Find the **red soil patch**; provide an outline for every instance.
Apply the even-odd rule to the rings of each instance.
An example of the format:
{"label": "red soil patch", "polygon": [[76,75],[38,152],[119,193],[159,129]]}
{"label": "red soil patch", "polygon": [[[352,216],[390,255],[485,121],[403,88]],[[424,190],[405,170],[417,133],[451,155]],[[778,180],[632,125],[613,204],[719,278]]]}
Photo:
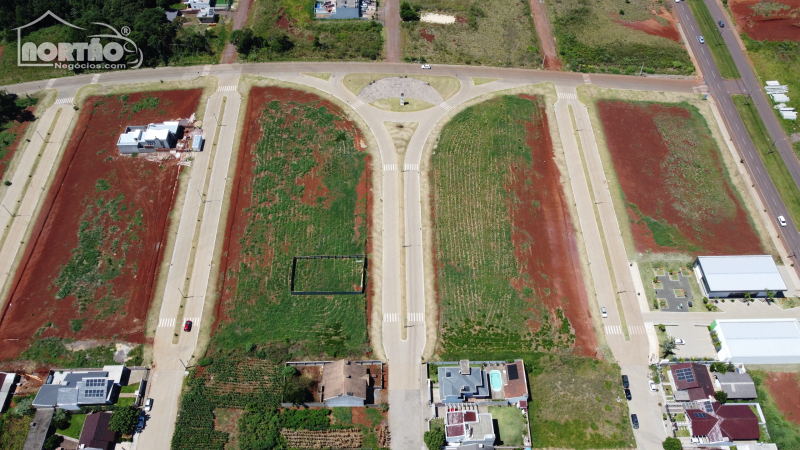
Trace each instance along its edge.
{"label": "red soil patch", "polygon": [[[510,166],[510,177],[505,190],[514,193],[514,204],[509,203],[515,256],[520,263],[522,272],[518,282],[520,290],[527,286],[535,291],[538,298],[543,299],[554,320],[556,308],[562,308],[575,331],[576,340],[574,350],[576,354],[596,357],[597,343],[589,310],[572,223],[569,214],[565,196],[561,186],[561,174],[556,164],[545,111],[543,106],[538,113],[541,119],[526,122],[527,133],[527,144],[530,148],[534,163],[529,168],[524,164]],[[535,97],[521,95],[521,97],[536,101]],[[527,180],[535,180],[532,184]]]}
{"label": "red soil patch", "polygon": [[[683,107],[654,104],[641,108],[631,103],[619,101],[599,101],[598,108],[616,174],[627,202],[636,205],[642,214],[655,219],[664,219],[671,225],[677,225],[685,237],[692,243],[702,248],[702,254],[763,254],[759,239],[750,224],[748,216],[729,183],[725,184],[728,196],[737,205],[734,218],[713,222],[710,217],[699,230],[684,225],[685,221],[674,207],[675,200],[669,193],[668,173],[661,167],[670,152],[654,120],[657,113],[686,118],[690,118],[690,112]],[[631,226],[637,251],[676,252],[676,248],[657,245],[648,226],[629,208],[628,214],[635,222]],[[723,170],[719,155],[713,152],[718,170]],[[631,134],[631,130],[635,130],[635,139]]]}
{"label": "red soil patch", "polygon": [[676,25],[675,19],[662,5],[661,12],[657,15],[667,20],[669,24],[665,26],[661,25],[655,18],[642,21],[631,22],[627,21],[615,20],[615,22],[631,29],[642,31],[651,35],[667,38],[676,42],[680,42],[681,37]]}
{"label": "red soil patch", "polygon": [[[122,104],[118,97],[91,97],[86,100],[77,124],[35,227],[16,276],[0,324],[0,340],[15,339],[20,341],[6,341],[0,349],[0,360],[17,357],[28,345],[27,340],[48,321],[56,325],[47,330],[42,337],[54,336],[81,339],[101,339],[116,335],[128,342],[145,343],[145,320],[152,298],[156,275],[163,255],[162,244],[174,195],[179,167],[174,159],[158,163],[141,158],[121,157],[115,143],[126,125],[143,124],[190,116],[197,108],[202,90],[154,92],[161,104],[154,109],[144,109],[128,117],[128,112],[122,113]],[[54,282],[78,245],[78,231],[83,216],[88,210],[85,201],[97,199],[107,201],[120,195],[125,196],[121,203],[128,209],[119,211],[120,220],[105,224],[118,226],[121,230],[112,236],[121,236],[137,211],[141,209],[141,226],[134,226],[138,241],[125,234],[124,241],[130,244],[122,273],[111,281],[113,287],[108,294],[122,300],[120,307],[105,318],[97,319],[107,286],[93,290],[94,301],[87,306],[82,331],[75,333],[71,331],[69,320],[78,318],[76,298],[72,295],[56,301],[57,287]],[[112,181],[110,189],[104,192],[95,189],[100,178]],[[128,105],[137,102],[145,93],[129,95]],[[108,251],[103,253],[103,258],[115,256]],[[96,102],[103,102],[99,107],[91,107]]]}
{"label": "red soil patch", "polygon": [[768,389],[779,409],[787,420],[795,424],[800,425],[800,376],[795,373],[771,373],[767,372],[764,379]]}
{"label": "red soil patch", "polygon": [[456,22],[459,23],[468,23],[468,19],[461,16],[456,16]]}
{"label": "red soil patch", "polygon": [[425,30],[424,28],[420,30],[420,36],[428,41],[429,43],[434,41],[435,37],[435,35],[431,34],[428,33],[426,29]]}
{"label": "red soil patch", "polygon": [[[32,121],[28,120],[24,120],[21,122],[15,122],[7,131],[11,133],[15,133],[17,136],[14,142],[8,147],[6,152],[0,160],[0,178],[4,176],[9,163],[14,156],[21,142],[21,139],[23,135]],[[28,114],[32,116],[34,107],[28,107],[26,110]],[[2,52],[0,48],[0,57],[2,56]]]}
{"label": "red soil patch", "polygon": [[327,187],[323,185],[321,180],[317,178],[317,173],[322,163],[318,149],[315,149],[315,160],[318,165],[314,167],[304,176],[296,181],[296,184],[304,187],[303,195],[301,201],[303,204],[312,205],[316,204],[318,199],[327,197],[328,193]]}
{"label": "red soil patch", "polygon": [[[243,260],[241,239],[245,234],[250,215],[247,211],[251,206],[250,186],[247,181],[253,176],[253,150],[263,136],[260,118],[266,105],[271,101],[308,103],[320,101],[320,97],[313,94],[291,89],[275,87],[253,87],[250,92],[245,122],[248,125],[243,128],[241,143],[239,148],[240,162],[236,172],[230,201],[231,207],[228,214],[224,246],[220,266],[220,298],[215,307],[215,321],[212,327],[212,334],[221,321],[229,320],[228,307],[232,307],[232,303],[236,287],[236,275],[229,277],[229,268],[232,274],[238,267],[239,261]],[[364,141],[359,131],[350,121],[336,121],[337,129],[347,129],[355,135],[356,148],[365,149]],[[369,326],[372,303],[375,293],[373,287],[367,285],[367,328]],[[341,114],[341,108],[324,99],[318,105],[336,114]],[[367,154],[366,163],[366,192],[371,194],[370,159]],[[369,235],[373,207],[370,194],[366,202],[368,220],[367,231]],[[366,250],[368,254],[372,251],[372,239],[366,239],[367,243]],[[269,248],[267,253],[271,256],[273,251]],[[358,198],[361,200],[361,190]],[[281,242],[273,245],[283,245]]]}
{"label": "red soil patch", "polygon": [[281,10],[278,14],[280,15],[279,19],[276,24],[277,27],[283,29],[287,31],[290,29],[290,23],[288,17],[284,14],[282,14],[283,8]]}
{"label": "red soil patch", "polygon": [[771,0],[771,3],[778,3],[789,6],[789,8],[773,12],[767,17],[756,13],[750,6],[759,4],[762,0],[730,0],[729,5],[738,26],[751,38],[757,40],[769,40],[782,41],[787,40],[800,41],[800,0]]}

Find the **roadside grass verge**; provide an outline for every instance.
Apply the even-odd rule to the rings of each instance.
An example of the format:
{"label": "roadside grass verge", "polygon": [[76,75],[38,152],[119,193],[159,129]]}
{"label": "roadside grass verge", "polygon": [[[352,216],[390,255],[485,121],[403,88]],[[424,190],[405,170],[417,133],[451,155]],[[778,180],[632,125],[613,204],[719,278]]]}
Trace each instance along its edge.
{"label": "roadside grass verge", "polygon": [[566,356],[540,356],[535,360],[525,362],[528,370],[531,396],[530,413],[532,448],[566,448],[579,449],[632,448],[635,444],[627,403],[616,401],[623,390],[620,370],[617,365],[589,358]]}
{"label": "roadside grass verge", "polygon": [[800,190],[785,165],[780,154],[776,151],[766,154],[773,146],[765,126],[752,102],[745,105],[746,97],[739,95],[733,95],[732,98],[743,122],[772,181],[795,223],[800,223]]}
{"label": "roadside grass verge", "polygon": [[695,18],[705,39],[705,44],[709,49],[722,77],[730,79],[739,79],[740,75],[728,49],[721,37],[721,32],[736,32],[733,29],[721,31],[715,22],[703,0],[688,0],[687,2],[690,7]]}
{"label": "roadside grass verge", "polygon": [[774,443],[781,449],[791,449],[800,448],[800,426],[788,421],[778,407],[775,402],[764,383],[764,378],[769,375],[762,371],[752,370],[748,370],[756,386],[757,398],[766,419],[769,438],[762,433],[761,439],[765,442],[770,442]]}
{"label": "roadside grass verge", "polygon": [[[762,90],[767,80],[776,80],[788,86],[791,100],[785,104],[789,107],[800,109],[800,72],[800,42],[786,41],[782,42],[772,41],[756,41],[742,34],[742,39],[747,49],[748,54],[756,70],[756,76],[761,84]],[[800,122],[782,119],[778,111],[774,111],[777,119],[791,141],[791,135],[796,134],[800,139]],[[800,157],[800,141],[792,143],[795,154]],[[771,99],[767,97],[770,104]]]}

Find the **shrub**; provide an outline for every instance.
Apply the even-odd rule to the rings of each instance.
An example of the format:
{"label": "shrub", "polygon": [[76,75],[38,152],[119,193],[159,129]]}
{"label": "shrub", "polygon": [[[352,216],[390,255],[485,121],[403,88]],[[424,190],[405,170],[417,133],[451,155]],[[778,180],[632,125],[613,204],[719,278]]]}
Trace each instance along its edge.
{"label": "shrub", "polygon": [[716,391],[714,395],[715,399],[722,404],[726,403],[728,396],[726,392],[722,391]]}
{"label": "shrub", "polygon": [[69,427],[69,416],[66,410],[62,409],[57,409],[54,414],[53,419],[55,426],[59,429],[65,429]]}
{"label": "shrub", "polygon": [[45,441],[43,448],[45,450],[54,450],[58,448],[64,439],[62,436],[54,434],[48,437]]}
{"label": "shrub", "polygon": [[32,405],[34,398],[31,396],[20,399],[16,402],[17,404],[13,411],[14,414],[20,416],[28,415],[32,415],[36,412]]}
{"label": "shrub", "polygon": [[137,424],[139,416],[139,409],[132,407],[121,407],[115,409],[112,415],[109,425],[109,429],[120,433],[124,435],[132,434]]}
{"label": "shrub", "polygon": [[420,7],[415,5],[413,7],[409,2],[403,1],[400,6],[400,15],[402,20],[406,22],[419,21],[420,19],[419,10],[420,12]]}
{"label": "shrub", "polygon": [[441,430],[436,430],[426,431],[424,434],[424,441],[428,449],[429,450],[439,450],[445,446],[446,442],[445,433]]}
{"label": "shrub", "polygon": [[682,445],[681,441],[677,438],[671,437],[667,437],[663,443],[662,444],[664,450],[680,450],[682,449]]}

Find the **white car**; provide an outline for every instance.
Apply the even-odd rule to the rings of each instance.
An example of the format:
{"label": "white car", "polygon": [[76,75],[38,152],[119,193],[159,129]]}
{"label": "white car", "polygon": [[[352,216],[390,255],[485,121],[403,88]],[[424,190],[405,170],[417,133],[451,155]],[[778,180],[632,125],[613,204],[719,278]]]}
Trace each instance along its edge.
{"label": "white car", "polygon": [[152,410],[153,400],[152,398],[148,398],[145,403],[145,411],[149,412]]}
{"label": "white car", "polygon": [[420,67],[423,69],[431,69],[431,66],[428,64],[424,64]]}
{"label": "white car", "polygon": [[655,383],[653,381],[649,381],[649,385],[650,391],[655,392],[657,391]]}
{"label": "white car", "polygon": [[607,312],[605,307],[601,307],[601,312],[602,318],[606,318],[608,317]]}
{"label": "white car", "polygon": [[677,339],[676,337],[675,341],[676,345],[685,345],[685,341],[682,339]]}
{"label": "white car", "polygon": [[781,215],[777,217],[777,219],[781,227],[786,227],[787,225],[786,221],[784,217],[784,216]]}
{"label": "white car", "polygon": [[705,42],[704,37],[702,36],[698,36],[698,41],[699,39],[700,44],[704,44]]}

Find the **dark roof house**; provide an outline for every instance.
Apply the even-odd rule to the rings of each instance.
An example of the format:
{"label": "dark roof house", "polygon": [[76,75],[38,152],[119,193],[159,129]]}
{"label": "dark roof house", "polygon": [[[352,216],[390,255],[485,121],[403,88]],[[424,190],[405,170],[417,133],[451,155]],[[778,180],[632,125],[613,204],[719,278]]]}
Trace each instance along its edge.
{"label": "dark roof house", "polygon": [[727,372],[729,373],[715,373],[714,375],[722,390],[728,395],[728,399],[753,399],[757,398],[757,392],[753,381],[749,374],[745,373]]}
{"label": "dark roof house", "polygon": [[485,372],[480,367],[469,367],[469,361],[461,361],[458,367],[438,367],[438,374],[440,397],[440,401],[444,403],[461,403],[470,398],[485,398],[490,396],[489,388]]}
{"label": "dark roof house", "polygon": [[113,403],[117,387],[120,382],[122,375],[127,369],[121,366],[105,366],[102,371],[88,370],[62,370],[51,372],[48,382],[41,387],[34,400],[33,406],[37,408],[59,408],[74,411],[85,405],[103,405]]}
{"label": "dark roof house", "polygon": [[760,430],[757,418],[748,405],[742,405],[730,404],[722,405],[716,402],[705,402],[704,410],[696,409],[690,409],[685,412],[691,424],[691,433],[693,437],[706,437],[710,443],[744,440],[758,440],[760,436]]}
{"label": "dark roof house", "polygon": [[715,391],[708,371],[705,365],[694,363],[684,363],[671,366],[672,378],[675,386],[674,393],[674,399],[677,401],[691,401],[704,400],[714,396]]}
{"label": "dark roof house", "polygon": [[83,426],[78,444],[79,448],[89,449],[114,450],[115,444],[116,433],[109,428],[112,413],[106,412],[100,412],[87,415]]}
{"label": "dark roof house", "polygon": [[355,364],[347,360],[340,360],[331,363],[325,364],[323,368],[321,388],[322,392],[322,399],[329,407],[344,407],[363,406],[367,398],[367,390],[370,379],[366,366]]}

